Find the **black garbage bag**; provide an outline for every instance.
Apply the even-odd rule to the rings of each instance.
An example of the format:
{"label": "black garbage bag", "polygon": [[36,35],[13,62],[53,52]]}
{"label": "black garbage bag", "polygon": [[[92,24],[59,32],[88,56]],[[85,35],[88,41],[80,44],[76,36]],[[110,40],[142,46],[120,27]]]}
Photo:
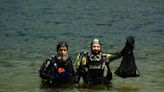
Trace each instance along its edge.
{"label": "black garbage bag", "polygon": [[135,62],[135,58],[133,54],[134,44],[135,41],[133,37],[132,36],[128,36],[127,39],[125,46],[122,50],[121,53],[123,57],[123,58],[119,67],[115,72],[116,75],[122,77],[122,78],[131,77],[135,77],[139,76],[139,70],[138,70]]}

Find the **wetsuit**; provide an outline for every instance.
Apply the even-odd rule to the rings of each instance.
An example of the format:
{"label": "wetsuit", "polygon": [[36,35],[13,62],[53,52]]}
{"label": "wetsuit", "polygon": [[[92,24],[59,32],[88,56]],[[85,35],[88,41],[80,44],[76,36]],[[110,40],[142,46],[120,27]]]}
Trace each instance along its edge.
{"label": "wetsuit", "polygon": [[109,66],[109,63],[114,60],[121,57],[121,55],[122,54],[118,53],[113,54],[100,52],[99,54],[95,55],[89,52],[82,52],[78,54],[77,59],[77,73],[76,71],[77,76],[76,81],[79,82],[81,75],[85,83],[90,84],[108,83],[109,83],[112,78],[112,74]]}
{"label": "wetsuit", "polygon": [[65,59],[67,60],[62,60],[56,56],[53,56],[49,59],[48,59],[42,64],[40,69],[39,72],[40,77],[45,81],[52,83],[60,83],[58,84],[65,83],[72,83],[74,80],[75,73],[72,65],[72,60],[69,58]]}

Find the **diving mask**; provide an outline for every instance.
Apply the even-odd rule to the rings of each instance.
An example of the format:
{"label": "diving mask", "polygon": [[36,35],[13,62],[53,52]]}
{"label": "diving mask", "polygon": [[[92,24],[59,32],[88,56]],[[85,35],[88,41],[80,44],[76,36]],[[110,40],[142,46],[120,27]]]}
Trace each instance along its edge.
{"label": "diving mask", "polygon": [[101,59],[101,54],[97,54],[99,55],[90,55],[89,59],[92,61],[100,61]]}

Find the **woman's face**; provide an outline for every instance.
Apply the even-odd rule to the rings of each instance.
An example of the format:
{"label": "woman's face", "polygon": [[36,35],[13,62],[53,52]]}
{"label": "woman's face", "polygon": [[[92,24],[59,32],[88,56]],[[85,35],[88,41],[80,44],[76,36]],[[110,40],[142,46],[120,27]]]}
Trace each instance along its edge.
{"label": "woman's face", "polygon": [[62,57],[66,57],[67,55],[67,53],[68,51],[66,47],[60,47],[58,50],[58,56]]}
{"label": "woman's face", "polygon": [[92,44],[92,45],[91,49],[94,54],[99,54],[99,53],[101,49],[101,47],[99,43],[96,43]]}

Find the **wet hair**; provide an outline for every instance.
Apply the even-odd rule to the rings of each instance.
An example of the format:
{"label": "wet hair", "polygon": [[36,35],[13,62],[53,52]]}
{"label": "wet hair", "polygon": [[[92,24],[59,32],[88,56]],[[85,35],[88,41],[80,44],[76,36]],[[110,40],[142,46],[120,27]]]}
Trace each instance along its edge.
{"label": "wet hair", "polygon": [[57,52],[59,49],[59,48],[64,47],[66,47],[68,51],[68,44],[66,42],[62,41],[60,42],[59,42],[56,48]]}

